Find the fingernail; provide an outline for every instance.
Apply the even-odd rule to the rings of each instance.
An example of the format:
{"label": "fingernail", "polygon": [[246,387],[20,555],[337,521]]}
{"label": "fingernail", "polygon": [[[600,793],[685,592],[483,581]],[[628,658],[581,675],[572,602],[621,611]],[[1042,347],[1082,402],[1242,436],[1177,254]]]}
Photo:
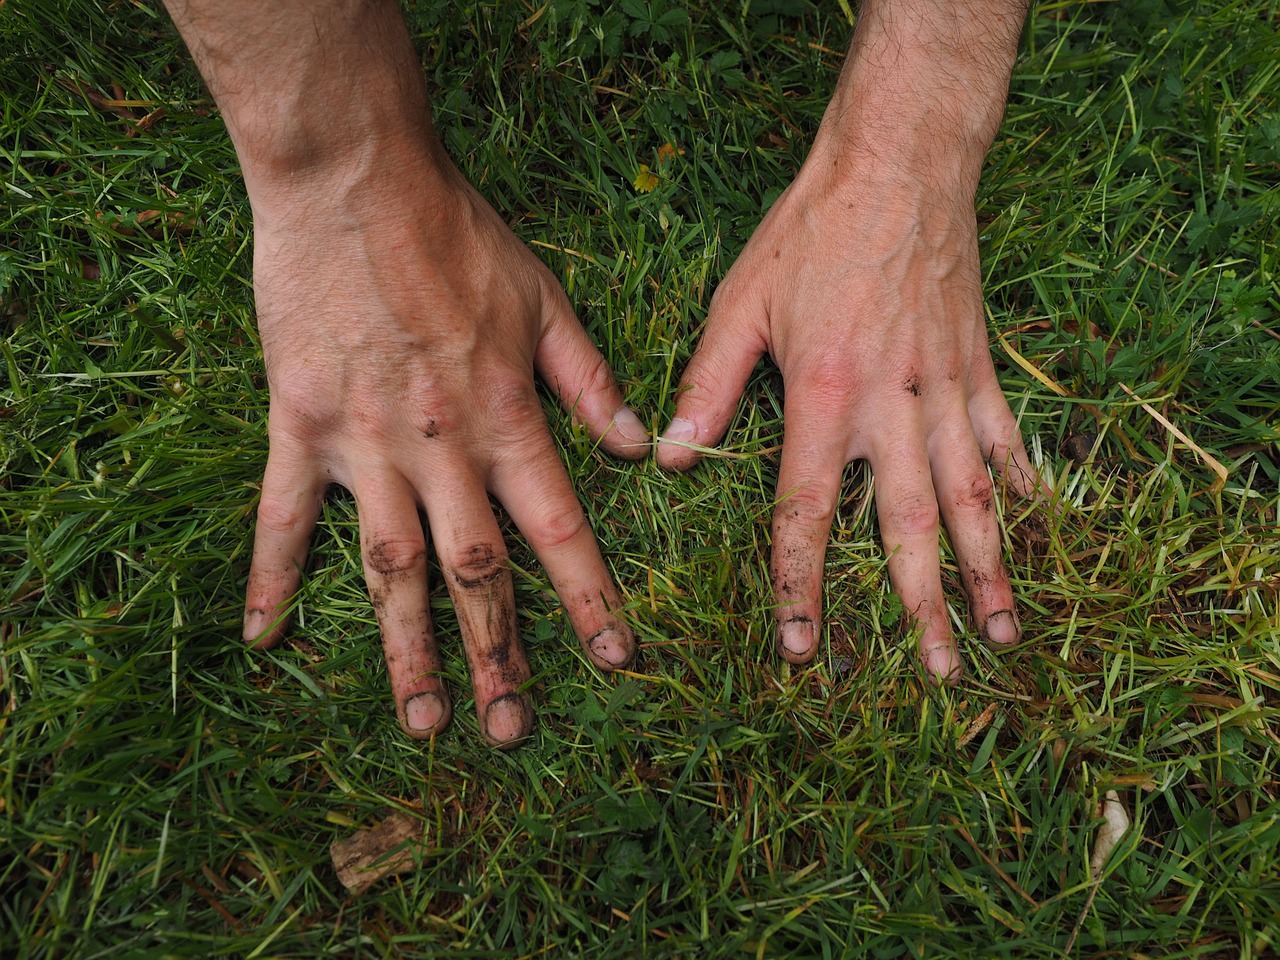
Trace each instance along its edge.
{"label": "fingernail", "polygon": [[491,702],[486,709],[484,725],[487,738],[494,745],[500,747],[511,745],[529,735],[533,724],[532,709],[525,698],[519,694],[512,693],[500,697]]}
{"label": "fingernail", "polygon": [[417,695],[409,700],[405,706],[405,716],[408,727],[415,730],[424,731],[433,729],[439,724],[445,714],[445,705],[441,698],[433,692],[426,692]]}
{"label": "fingernail", "polygon": [[633,445],[649,446],[652,441],[648,430],[636,413],[630,407],[624,406],[617,410],[613,416],[612,423],[614,430],[624,439]]}
{"label": "fingernail", "polygon": [[629,635],[616,628],[610,627],[600,631],[590,639],[588,645],[591,653],[599,664],[610,670],[621,668],[629,664],[634,653],[634,645]]}
{"label": "fingernail", "polygon": [[922,650],[922,656],[926,669],[933,678],[940,683],[952,685],[958,682],[962,675],[963,669],[958,652],[953,645],[944,645]]}
{"label": "fingernail", "polygon": [[1000,610],[987,618],[983,631],[987,641],[994,644],[1005,645],[1016,643],[1020,638],[1020,627],[1013,612],[1009,610]]}
{"label": "fingernail", "polygon": [[249,643],[257,643],[263,633],[270,625],[269,612],[260,608],[247,608],[244,613],[242,629],[242,638]]}
{"label": "fingernail", "polygon": [[681,418],[674,418],[660,437],[660,441],[669,441],[681,443],[692,443],[697,435],[697,427],[692,421]]}
{"label": "fingernail", "polygon": [[814,625],[811,619],[805,618],[796,618],[782,623],[779,630],[779,641],[785,655],[793,657],[806,659],[811,655],[814,645]]}

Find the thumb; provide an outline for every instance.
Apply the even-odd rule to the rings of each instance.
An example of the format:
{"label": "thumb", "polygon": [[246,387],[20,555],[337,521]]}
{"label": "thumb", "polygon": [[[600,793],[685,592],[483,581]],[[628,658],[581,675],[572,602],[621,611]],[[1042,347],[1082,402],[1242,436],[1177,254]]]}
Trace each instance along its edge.
{"label": "thumb", "polygon": [[674,416],[659,439],[656,460],[664,469],[689,470],[701,457],[704,451],[697,448],[714,445],[722,438],[734,414],[748,378],[765,350],[763,304],[757,306],[757,316],[737,302],[725,299],[724,287],[712,301],[706,327],[699,345],[689,362],[678,388]]}
{"label": "thumb", "polygon": [[556,392],[562,404],[580,422],[586,426],[591,436],[613,454],[628,459],[640,459],[648,454],[652,443],[649,432],[636,413],[626,406],[609,365],[579,323],[563,293],[556,290],[559,296],[551,295],[545,307],[543,333],[535,352],[534,361],[539,374]]}

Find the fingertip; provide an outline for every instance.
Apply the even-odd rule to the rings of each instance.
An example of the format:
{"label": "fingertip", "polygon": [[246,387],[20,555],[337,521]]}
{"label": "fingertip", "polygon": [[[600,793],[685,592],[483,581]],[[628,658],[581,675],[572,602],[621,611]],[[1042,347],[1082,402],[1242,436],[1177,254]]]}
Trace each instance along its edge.
{"label": "fingertip", "polygon": [[425,691],[409,698],[398,712],[401,729],[409,737],[420,740],[428,739],[443,730],[451,720],[451,705],[447,696],[443,691]]}
{"label": "fingertip", "polygon": [[987,618],[980,631],[985,640],[989,643],[1001,646],[1009,646],[1017,643],[1021,638],[1021,627],[1015,612],[1009,609],[995,611]]}
{"label": "fingertip", "polygon": [[943,644],[921,648],[921,657],[927,674],[936,684],[954,687],[963,677],[963,665],[956,647],[951,641]]}
{"label": "fingertip", "polygon": [[817,645],[817,625],[812,618],[805,616],[794,616],[781,622],[778,629],[777,646],[780,655],[791,664],[802,665],[811,661],[816,653]]}
{"label": "fingertip", "polygon": [[584,642],[584,649],[591,661],[599,668],[605,671],[613,671],[626,668],[633,662],[636,651],[634,636],[625,626],[610,626],[599,631]]}
{"label": "fingertip", "polygon": [[652,439],[648,429],[638,415],[629,407],[624,405],[614,413],[608,429],[602,437],[602,442],[611,453],[628,460],[639,460],[647,456],[653,447]]}
{"label": "fingertip", "polygon": [[519,745],[531,735],[534,727],[534,711],[526,694],[508,693],[493,700],[485,707],[481,719],[482,732],[487,742],[496,749],[509,750]]}
{"label": "fingertip", "polygon": [[692,420],[677,416],[671,420],[667,428],[660,437],[657,444],[656,455],[657,462],[662,468],[670,470],[688,470],[701,458],[701,452],[690,448],[698,439],[698,427]]}
{"label": "fingertip", "polygon": [[288,627],[288,618],[275,609],[262,605],[247,605],[244,612],[242,628],[242,640],[252,648],[260,650],[270,649],[275,646],[283,639]]}

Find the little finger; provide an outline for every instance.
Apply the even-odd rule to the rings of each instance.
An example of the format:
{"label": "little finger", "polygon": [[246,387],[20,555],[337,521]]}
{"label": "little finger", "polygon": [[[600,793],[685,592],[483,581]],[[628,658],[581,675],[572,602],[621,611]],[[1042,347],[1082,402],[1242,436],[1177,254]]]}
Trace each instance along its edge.
{"label": "little finger", "polygon": [[280,442],[271,446],[262,484],[246,598],[242,632],[245,640],[259,648],[269,648],[281,640],[288,628],[287,607],[299,588],[311,537],[320,511],[324,487],[312,464],[286,443]]}

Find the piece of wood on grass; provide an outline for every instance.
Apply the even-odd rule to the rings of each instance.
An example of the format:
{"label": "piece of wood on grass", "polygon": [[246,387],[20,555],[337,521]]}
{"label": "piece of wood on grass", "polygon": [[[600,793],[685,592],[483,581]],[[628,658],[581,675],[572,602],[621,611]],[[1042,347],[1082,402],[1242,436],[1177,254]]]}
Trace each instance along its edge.
{"label": "piece of wood on grass", "polygon": [[425,826],[421,820],[400,812],[394,812],[371,827],[358,831],[346,839],[335,840],[331,845],[331,859],[340,881],[351,894],[360,895],[384,877],[414,869],[416,863],[413,847],[421,846]]}

